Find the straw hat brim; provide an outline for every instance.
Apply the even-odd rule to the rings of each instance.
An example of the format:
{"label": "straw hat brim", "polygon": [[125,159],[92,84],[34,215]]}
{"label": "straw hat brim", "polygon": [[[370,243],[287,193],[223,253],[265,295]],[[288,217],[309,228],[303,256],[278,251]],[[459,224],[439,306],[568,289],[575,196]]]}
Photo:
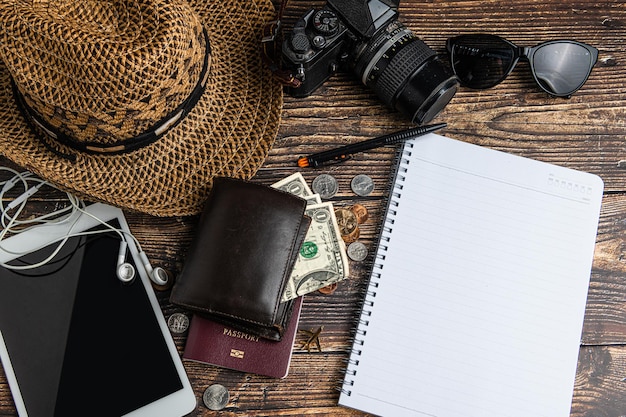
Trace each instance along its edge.
{"label": "straw hat brim", "polygon": [[270,71],[261,60],[260,46],[263,24],[276,16],[272,3],[268,0],[224,0],[204,1],[188,1],[199,15],[210,35],[211,59],[207,89],[200,100],[183,121],[150,146],[129,153],[110,156],[66,152],[77,156],[74,162],[51,151],[39,140],[20,112],[13,97],[9,73],[5,64],[0,61],[0,152],[18,165],[81,197],[159,216],[192,215],[200,212],[215,176],[225,176],[248,179],[254,175],[265,159],[276,137],[282,106],[282,87],[274,81]]}

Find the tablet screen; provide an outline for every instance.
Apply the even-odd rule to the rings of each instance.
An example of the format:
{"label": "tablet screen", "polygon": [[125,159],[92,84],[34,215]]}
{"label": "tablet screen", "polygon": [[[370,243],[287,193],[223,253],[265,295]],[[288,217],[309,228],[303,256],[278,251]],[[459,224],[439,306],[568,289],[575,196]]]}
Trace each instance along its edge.
{"label": "tablet screen", "polygon": [[[139,277],[131,284],[124,284],[118,280],[115,272],[120,241],[119,235],[113,232],[103,234],[71,238],[51,262],[34,270],[16,271],[0,268],[0,329],[25,406],[30,416],[58,416],[79,415],[122,416],[181,389],[183,385],[145,289]],[[47,256],[56,245],[52,245],[20,259],[29,263],[38,262]],[[126,261],[133,263],[129,253]]]}

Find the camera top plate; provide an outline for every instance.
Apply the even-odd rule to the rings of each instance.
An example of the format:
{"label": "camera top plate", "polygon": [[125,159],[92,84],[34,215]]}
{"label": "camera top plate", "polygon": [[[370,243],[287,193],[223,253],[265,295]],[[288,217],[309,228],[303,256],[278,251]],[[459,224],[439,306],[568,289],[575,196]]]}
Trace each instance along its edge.
{"label": "camera top plate", "polygon": [[350,30],[363,38],[371,38],[376,31],[384,24],[397,18],[399,1],[391,0],[328,0],[327,5],[342,17],[343,21]]}

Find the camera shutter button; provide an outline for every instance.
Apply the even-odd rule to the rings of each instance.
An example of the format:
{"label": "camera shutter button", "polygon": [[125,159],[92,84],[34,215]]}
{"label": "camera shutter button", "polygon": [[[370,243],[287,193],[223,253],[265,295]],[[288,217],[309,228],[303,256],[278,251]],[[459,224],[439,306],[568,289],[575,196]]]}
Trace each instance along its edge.
{"label": "camera shutter button", "polygon": [[326,39],[322,36],[318,36],[320,35],[316,36],[315,36],[312,41],[313,45],[315,48],[319,49],[323,48],[326,43]]}
{"label": "camera shutter button", "polygon": [[296,52],[306,52],[310,47],[310,43],[308,37],[303,33],[294,33],[291,39],[291,43],[292,49]]}

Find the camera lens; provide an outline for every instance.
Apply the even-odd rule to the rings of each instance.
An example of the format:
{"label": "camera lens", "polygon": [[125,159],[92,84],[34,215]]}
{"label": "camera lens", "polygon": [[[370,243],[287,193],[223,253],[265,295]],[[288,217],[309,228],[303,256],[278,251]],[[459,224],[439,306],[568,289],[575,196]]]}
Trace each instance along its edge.
{"label": "camera lens", "polygon": [[455,94],[458,87],[458,80],[433,51],[398,20],[394,20],[385,28],[381,30],[365,43],[357,46],[354,70],[363,83],[372,88],[384,103],[410,117],[416,124],[428,123],[445,107]]}

